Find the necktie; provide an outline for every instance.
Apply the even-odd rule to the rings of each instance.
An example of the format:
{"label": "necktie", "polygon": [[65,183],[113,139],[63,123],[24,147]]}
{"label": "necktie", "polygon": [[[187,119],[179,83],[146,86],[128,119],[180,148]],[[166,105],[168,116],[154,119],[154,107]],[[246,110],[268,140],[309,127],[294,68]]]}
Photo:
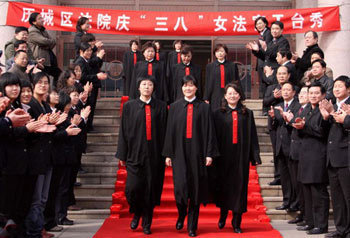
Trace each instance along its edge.
{"label": "necktie", "polygon": [[225,69],[223,64],[220,64],[220,68],[221,82],[221,88],[225,88]]}
{"label": "necktie", "polygon": [[145,105],[145,109],[146,123],[146,137],[149,142],[152,138],[151,125],[151,110],[150,105]]}
{"label": "necktie", "polygon": [[298,114],[299,116],[302,112],[304,108],[302,106],[299,110]]}
{"label": "necktie", "polygon": [[190,75],[190,69],[191,68],[187,67],[185,69],[185,75],[187,75],[185,76]]}
{"label": "necktie", "polygon": [[187,139],[191,139],[192,137],[192,130],[193,114],[193,104],[188,104],[187,107],[187,116],[186,133],[186,137]]}
{"label": "necktie", "polygon": [[152,74],[152,63],[150,62],[148,62],[148,75],[151,76]]}
{"label": "necktie", "polygon": [[232,124],[233,122],[232,126],[233,130],[232,136],[233,135],[232,139],[232,143],[235,144],[237,144],[238,140],[238,120],[237,111],[232,111]]}
{"label": "necktie", "polygon": [[286,103],[284,108],[284,112],[287,112],[288,108],[288,103]]}

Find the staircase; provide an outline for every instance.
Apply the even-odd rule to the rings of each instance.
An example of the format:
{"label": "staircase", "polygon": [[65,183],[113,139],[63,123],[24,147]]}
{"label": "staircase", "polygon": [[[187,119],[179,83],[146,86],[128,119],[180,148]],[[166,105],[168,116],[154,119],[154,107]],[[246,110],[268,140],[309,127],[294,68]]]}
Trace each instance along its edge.
{"label": "staircase", "polygon": [[[119,113],[120,103],[120,98],[100,99],[97,104],[94,122],[94,132],[88,134],[88,143],[87,152],[82,159],[82,167],[88,171],[88,173],[78,175],[78,180],[82,183],[82,187],[76,187],[75,190],[77,204],[84,209],[80,211],[69,211],[69,217],[73,219],[82,219],[107,218],[110,214],[110,207],[112,204],[112,195],[115,191],[116,173],[118,169],[117,160],[114,156],[117,148],[117,142],[120,119]],[[280,211],[274,209],[282,204],[282,193],[281,186],[269,186],[267,183],[273,180],[274,165],[270,162],[273,160],[272,147],[269,135],[267,132],[267,117],[262,115],[261,111],[262,105],[262,100],[246,100],[245,104],[249,109],[253,110],[258,133],[262,164],[257,167],[257,171],[259,175],[259,181],[264,204],[267,209],[266,214],[273,220],[286,220],[296,216],[295,212],[290,214],[285,211]]]}

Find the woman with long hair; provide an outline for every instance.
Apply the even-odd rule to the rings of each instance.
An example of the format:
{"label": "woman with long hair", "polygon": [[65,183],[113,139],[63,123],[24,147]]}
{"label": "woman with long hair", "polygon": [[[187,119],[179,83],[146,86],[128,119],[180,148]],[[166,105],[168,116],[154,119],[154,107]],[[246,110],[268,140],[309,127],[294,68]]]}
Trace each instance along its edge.
{"label": "woman with long hair", "polygon": [[261,163],[257,133],[254,118],[253,112],[244,106],[242,102],[244,99],[243,93],[241,88],[235,84],[227,84],[225,87],[225,92],[221,107],[214,112],[214,120],[220,156],[214,163],[214,169],[216,172],[216,180],[215,203],[220,209],[220,218],[218,224],[220,229],[224,228],[229,209],[233,214],[232,224],[235,233],[242,233],[241,227],[242,213],[247,211],[248,180],[249,178],[249,164],[254,165]]}

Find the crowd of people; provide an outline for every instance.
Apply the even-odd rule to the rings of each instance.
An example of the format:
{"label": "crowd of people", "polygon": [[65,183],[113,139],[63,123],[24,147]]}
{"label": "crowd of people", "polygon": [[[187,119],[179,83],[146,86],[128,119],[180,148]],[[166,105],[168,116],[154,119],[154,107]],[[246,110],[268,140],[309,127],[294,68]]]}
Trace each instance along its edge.
{"label": "crowd of people", "polygon": [[[201,67],[192,62],[193,48],[179,40],[174,41],[174,50],[168,53],[164,52],[159,41],[149,41],[142,45],[140,53],[138,41],[132,40],[123,60],[123,85],[124,95],[129,97],[123,108],[116,156],[127,169],[127,176],[125,193],[133,217],[130,224],[130,229],[136,229],[142,217],[143,234],[150,234],[154,207],[160,204],[166,166],[172,166],[175,198],[179,216],[175,228],[181,230],[187,215],[187,229],[190,237],[196,237],[200,204],[215,203],[220,209],[218,228],[223,229],[230,209],[233,215],[232,224],[235,233],[241,233],[242,214],[247,211],[249,165],[261,164],[257,132],[252,111],[244,105],[245,96],[240,83],[238,66],[226,59],[228,48],[223,44],[217,44],[212,51],[216,59],[207,65],[203,81]],[[35,12],[29,16],[30,28],[16,27],[14,39],[5,44],[6,72],[0,75],[0,194],[0,237],[53,237],[48,231],[62,231],[61,225],[73,225],[73,221],[66,218],[68,209],[80,209],[75,205],[74,186],[82,185],[76,182],[77,175],[81,170],[81,159],[86,147],[87,132],[93,131],[93,118],[101,80],[107,79],[107,74],[101,71],[105,51],[101,42],[88,32],[90,28],[89,19],[82,16],[78,21],[74,41],[76,52],[74,63],[69,69],[62,72],[57,65],[57,59],[52,50],[55,46],[55,41],[44,28],[42,15]],[[297,229],[312,234],[328,233],[329,200],[328,184],[330,187],[336,231],[325,236],[350,238],[350,172],[349,168],[350,90],[350,79],[343,75],[333,80],[332,70],[327,67],[322,49],[318,46],[317,32],[309,31],[304,34],[306,49],[301,57],[291,52],[288,40],[283,35],[283,22],[274,21],[269,28],[267,20],[260,16],[254,23],[260,35],[259,40],[247,43],[246,47],[258,58],[257,70],[263,86],[263,114],[268,116],[268,127],[273,149],[275,172],[271,186],[282,184],[283,204],[275,209],[299,214],[288,223],[298,224]]]}

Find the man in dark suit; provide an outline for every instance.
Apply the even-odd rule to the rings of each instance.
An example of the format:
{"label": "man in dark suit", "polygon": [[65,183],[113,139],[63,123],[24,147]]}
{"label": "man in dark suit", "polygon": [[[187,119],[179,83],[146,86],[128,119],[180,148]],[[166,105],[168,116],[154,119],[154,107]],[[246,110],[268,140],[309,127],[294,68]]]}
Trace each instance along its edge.
{"label": "man in dark suit", "polygon": [[334,100],[333,91],[332,93],[333,87],[333,80],[328,77],[325,73],[326,69],[326,63],[322,59],[318,59],[314,61],[313,60],[311,68],[312,66],[311,72],[316,81],[318,81],[326,90],[326,99],[330,99]]}
{"label": "man in dark suit", "polygon": [[307,234],[322,234],[328,232],[329,200],[329,196],[327,188],[328,178],[326,162],[327,164],[327,140],[329,123],[323,120],[319,107],[319,102],[326,96],[326,89],[318,82],[314,82],[310,87],[308,93],[310,103],[305,108],[302,113],[294,118],[295,122],[291,125],[296,128],[301,139],[301,151],[303,151],[300,156],[299,161],[298,180],[303,184],[303,188],[305,203],[305,220],[307,225],[297,228],[297,230],[303,231],[307,231]]}
{"label": "man in dark suit", "polygon": [[315,52],[319,51],[323,52],[322,51],[318,45],[318,35],[316,32],[312,31],[307,31],[304,35],[306,49],[304,51],[302,57],[298,57],[298,56],[297,52],[293,53],[292,61],[295,62],[296,72],[296,82],[297,80],[298,84],[303,77],[306,70],[307,71],[311,66],[311,55]]}
{"label": "man in dark suit", "polygon": [[283,196],[283,205],[276,207],[276,210],[283,210],[290,209],[290,211],[294,212],[298,210],[298,206],[296,199],[296,195],[295,190],[292,186],[291,181],[291,177],[288,166],[289,160],[291,139],[292,127],[285,121],[287,113],[291,112],[291,113],[295,114],[299,110],[300,106],[299,102],[294,97],[296,93],[294,85],[289,82],[283,84],[281,89],[283,101],[279,103],[273,108],[269,112],[270,117],[273,118],[272,125],[277,128],[276,135],[276,154],[278,162],[282,188]]}
{"label": "man in dark suit", "polygon": [[321,101],[320,110],[324,120],[330,121],[331,125],[328,137],[327,150],[327,164],[332,201],[336,231],[326,236],[327,237],[345,237],[350,234],[350,173],[347,155],[348,155],[348,133],[343,124],[346,116],[345,112],[342,112],[342,104],[350,104],[349,90],[350,88],[350,79],[346,76],[340,76],[335,80],[334,85],[333,92],[337,102],[333,105],[328,101]]}
{"label": "man in dark suit", "polygon": [[[281,90],[281,88],[282,84],[288,81],[290,76],[289,71],[288,73],[288,68],[284,66],[280,66],[277,70],[277,79],[278,83],[276,84],[271,85],[267,88],[263,101],[263,106],[266,107],[271,108],[269,107],[274,106],[283,101]],[[278,167],[278,161],[276,157],[276,151],[275,153],[276,147],[276,128],[272,126],[272,119],[270,116],[268,119],[268,127],[272,145],[273,149],[273,158],[275,171],[274,174],[274,180],[268,184],[273,185],[280,185],[280,175]]]}

